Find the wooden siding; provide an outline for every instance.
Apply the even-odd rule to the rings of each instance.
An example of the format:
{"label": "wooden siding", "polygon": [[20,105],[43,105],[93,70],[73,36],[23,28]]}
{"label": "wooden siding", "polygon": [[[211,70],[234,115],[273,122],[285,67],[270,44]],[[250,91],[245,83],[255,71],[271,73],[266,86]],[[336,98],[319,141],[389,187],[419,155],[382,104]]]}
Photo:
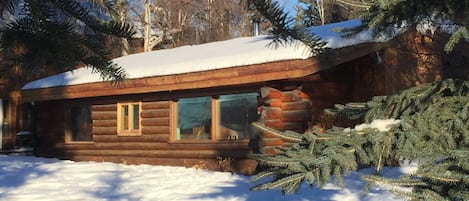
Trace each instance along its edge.
{"label": "wooden siding", "polygon": [[[131,164],[138,164],[142,163],[164,165],[194,166],[216,170],[227,170],[235,166],[239,169],[231,169],[238,172],[248,174],[252,173],[256,167],[254,162],[246,159],[252,151],[247,140],[233,141],[201,142],[170,142],[170,101],[142,102],[141,120],[142,124],[141,136],[117,136],[117,103],[98,105],[92,105],[93,133],[93,142],[67,142],[64,137],[66,128],[65,122],[67,109],[71,105],[63,104],[50,104],[44,103],[37,105],[37,135],[38,141],[36,153],[40,156],[77,160],[86,160],[120,162]],[[222,163],[225,158],[238,158],[228,166]]]}
{"label": "wooden siding", "polygon": [[[302,133],[306,130],[311,119],[312,103],[310,98],[308,95],[301,91],[301,88],[289,91],[283,91],[270,87],[263,87],[261,90],[262,102],[261,119],[259,121],[270,127],[280,130],[291,130]],[[260,142],[261,150],[265,153],[274,153],[273,147],[286,145],[289,142],[285,142],[269,133],[265,133]]]}
{"label": "wooden siding", "polygon": [[314,57],[303,60],[290,60],[228,68],[222,69],[173,75],[161,76],[144,78],[128,80],[113,86],[110,82],[91,83],[86,84],[38,89],[26,90],[22,92],[23,101],[28,102],[32,101],[53,100],[81,98],[131,94],[139,94],[155,92],[210,88],[228,86],[260,83],[277,80],[300,78],[322,71],[338,64],[346,62],[384,48],[388,44],[376,43],[364,43],[359,45],[342,48],[337,50],[337,57],[321,63],[318,58]]}

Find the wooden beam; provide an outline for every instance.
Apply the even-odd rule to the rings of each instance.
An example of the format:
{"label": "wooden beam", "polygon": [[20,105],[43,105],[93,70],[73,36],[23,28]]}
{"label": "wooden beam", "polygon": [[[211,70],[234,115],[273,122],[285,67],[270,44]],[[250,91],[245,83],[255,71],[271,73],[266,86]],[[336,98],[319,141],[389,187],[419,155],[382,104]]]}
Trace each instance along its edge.
{"label": "wooden beam", "polygon": [[270,81],[292,79],[306,77],[331,67],[354,59],[376,51],[385,47],[387,44],[379,43],[364,43],[359,45],[342,48],[337,51],[338,57],[324,63],[320,63],[319,59],[315,57],[303,60],[290,60],[228,68],[198,72],[134,79],[128,80],[113,86],[110,82],[89,83],[85,84],[47,88],[26,90],[22,91],[22,102],[53,100],[82,98],[106,96],[134,94],[195,89],[254,84]]}

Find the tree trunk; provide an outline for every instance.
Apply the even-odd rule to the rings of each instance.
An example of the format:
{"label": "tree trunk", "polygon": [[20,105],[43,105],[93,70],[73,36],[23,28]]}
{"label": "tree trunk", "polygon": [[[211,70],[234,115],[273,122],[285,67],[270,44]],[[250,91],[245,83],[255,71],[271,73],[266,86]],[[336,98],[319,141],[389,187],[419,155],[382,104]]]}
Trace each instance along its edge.
{"label": "tree trunk", "polygon": [[150,47],[151,33],[151,9],[150,0],[145,0],[144,5],[144,23],[145,27],[144,28],[144,51],[146,52],[151,51]]}

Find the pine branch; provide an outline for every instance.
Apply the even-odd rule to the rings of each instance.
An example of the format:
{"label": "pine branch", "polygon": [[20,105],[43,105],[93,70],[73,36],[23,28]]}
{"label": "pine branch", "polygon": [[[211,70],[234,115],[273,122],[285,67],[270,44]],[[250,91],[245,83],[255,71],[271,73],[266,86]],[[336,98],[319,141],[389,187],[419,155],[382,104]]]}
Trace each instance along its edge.
{"label": "pine branch", "polygon": [[421,179],[412,177],[404,177],[396,179],[391,179],[376,175],[363,175],[362,178],[365,181],[378,184],[382,184],[394,186],[403,186],[407,187],[420,186],[427,186],[427,182],[422,182]]}
{"label": "pine branch", "polygon": [[469,41],[469,30],[465,27],[460,27],[456,32],[452,34],[450,38],[446,44],[443,51],[450,52],[454,49],[454,46],[462,40],[464,39],[467,41]]}
{"label": "pine branch", "polygon": [[[375,165],[378,170],[385,164],[393,164],[399,159],[416,159],[425,158],[427,161],[421,161],[419,169],[416,174],[398,179],[388,179],[376,176],[365,176],[364,179],[370,182],[383,183],[398,186],[412,186],[414,190],[410,193],[402,193],[416,199],[438,199],[442,198],[454,200],[465,198],[469,179],[468,169],[469,165],[469,115],[469,81],[449,79],[401,91],[398,95],[375,97],[370,101],[363,104],[336,105],[330,112],[337,115],[359,115],[368,123],[375,119],[399,118],[400,122],[396,124],[389,130],[379,130],[372,127],[360,130],[336,127],[326,130],[326,134],[315,133],[303,134],[300,142],[300,134],[295,134],[297,141],[290,147],[284,148],[282,154],[263,157],[259,167],[271,172],[277,179],[286,178],[300,173],[304,174],[305,180],[308,184],[322,187],[334,174],[340,183],[343,174],[358,167],[359,162],[364,165]],[[282,136],[286,133],[264,127],[264,131]],[[298,181],[294,180],[292,184],[284,185],[285,190],[291,191]],[[295,161],[299,162],[288,165],[283,161]],[[271,166],[262,166],[269,163]]]}
{"label": "pine branch", "polygon": [[275,172],[271,171],[262,171],[255,174],[255,175],[250,178],[250,179],[252,182],[257,181],[264,178],[272,176],[276,175],[275,174]]}
{"label": "pine branch", "polygon": [[[250,189],[253,190],[270,190],[278,188],[285,186],[287,186],[287,188],[282,188],[282,192],[285,194],[291,193],[297,189],[300,182],[304,179],[305,175],[304,173],[298,173],[292,175],[275,180],[267,183],[261,184]],[[292,186],[294,187],[289,187]]]}
{"label": "pine branch", "polygon": [[299,142],[302,140],[303,136],[303,135],[300,134],[293,131],[289,131],[289,130],[282,132],[275,129],[269,127],[259,122],[253,122],[252,125],[262,131],[266,133],[270,133],[282,139],[293,142]]}
{"label": "pine branch", "polygon": [[273,43],[276,45],[282,45],[293,42],[296,40],[300,41],[311,48],[312,53],[316,55],[320,55],[329,49],[325,48],[326,43],[322,41],[320,37],[304,28],[296,26],[294,26],[294,19],[290,18],[282,9],[277,2],[273,2],[270,0],[254,0],[253,3],[255,6],[257,11],[259,11],[265,19],[266,18],[272,25]]}
{"label": "pine branch", "polygon": [[257,160],[260,163],[264,165],[275,167],[285,167],[289,166],[296,165],[300,164],[300,160],[299,162],[298,159],[285,157],[286,156],[276,156],[273,160],[268,156],[267,156],[260,154],[253,154],[255,155],[251,155],[252,158]]}

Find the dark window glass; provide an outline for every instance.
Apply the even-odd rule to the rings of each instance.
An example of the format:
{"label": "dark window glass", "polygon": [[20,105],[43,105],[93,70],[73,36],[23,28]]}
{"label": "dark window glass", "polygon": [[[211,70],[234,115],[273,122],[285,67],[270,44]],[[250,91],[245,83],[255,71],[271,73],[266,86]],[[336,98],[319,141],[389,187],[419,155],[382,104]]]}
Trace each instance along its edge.
{"label": "dark window glass", "polygon": [[75,106],[77,107],[72,107],[70,111],[70,140],[73,141],[92,141],[92,125],[91,110],[90,106]]}
{"label": "dark window glass", "polygon": [[180,99],[177,103],[177,117],[176,136],[176,140],[187,139],[211,139],[211,124],[212,120],[211,101],[211,97],[198,97],[196,98],[186,98]]}
{"label": "dark window glass", "polygon": [[220,123],[219,130],[217,135],[217,139],[245,139],[249,138],[254,135],[257,130],[252,128],[251,123],[258,120],[259,116],[257,112],[258,102],[258,93],[248,93],[246,94],[242,94],[224,95],[220,96],[219,100],[220,104]]}

